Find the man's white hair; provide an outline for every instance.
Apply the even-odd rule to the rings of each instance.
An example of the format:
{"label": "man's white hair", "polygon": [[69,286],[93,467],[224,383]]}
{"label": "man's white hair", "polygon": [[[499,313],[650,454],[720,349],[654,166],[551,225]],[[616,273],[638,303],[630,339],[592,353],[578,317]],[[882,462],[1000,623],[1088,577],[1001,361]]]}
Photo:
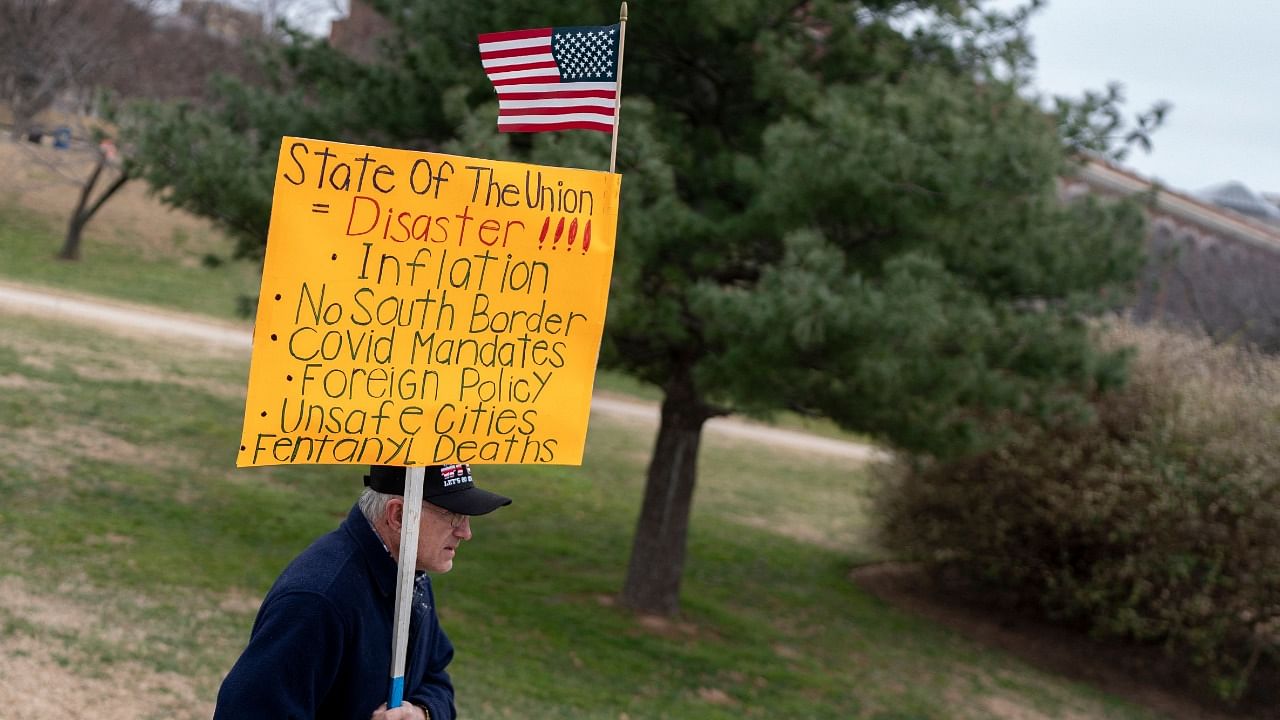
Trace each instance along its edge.
{"label": "man's white hair", "polygon": [[358,500],[358,505],[365,518],[373,525],[384,516],[388,502],[398,496],[379,492],[366,486]]}

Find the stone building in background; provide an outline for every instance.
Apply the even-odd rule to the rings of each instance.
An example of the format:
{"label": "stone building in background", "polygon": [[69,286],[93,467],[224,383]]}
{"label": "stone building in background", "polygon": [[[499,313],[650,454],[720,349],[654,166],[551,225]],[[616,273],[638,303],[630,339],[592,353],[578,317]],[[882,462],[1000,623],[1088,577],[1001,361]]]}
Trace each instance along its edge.
{"label": "stone building in background", "polygon": [[[1280,353],[1280,223],[1280,212],[1272,214],[1270,200],[1229,184],[1212,188],[1200,197],[1157,186],[1133,172],[1100,159],[1090,159],[1065,186],[1068,195],[1087,191],[1106,196],[1150,195],[1148,243],[1149,258],[1132,307],[1132,315],[1139,321],[1159,323],[1205,333],[1218,341],[1253,345],[1269,353]],[[1233,204],[1210,201],[1224,194]]]}

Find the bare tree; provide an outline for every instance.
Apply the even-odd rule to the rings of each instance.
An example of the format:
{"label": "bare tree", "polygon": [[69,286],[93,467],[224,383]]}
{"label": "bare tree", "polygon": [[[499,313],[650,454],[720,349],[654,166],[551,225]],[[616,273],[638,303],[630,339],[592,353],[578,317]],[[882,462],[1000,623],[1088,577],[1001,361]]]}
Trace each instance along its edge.
{"label": "bare tree", "polygon": [[[97,149],[97,158],[91,174],[81,188],[81,192],[76,206],[72,211],[63,245],[57,256],[60,260],[79,260],[83,231],[88,222],[105,203],[131,179],[130,166],[127,160],[121,160],[111,144],[102,144]],[[105,171],[109,174],[115,172],[115,177],[107,183],[95,197],[94,192]]]}
{"label": "bare tree", "polygon": [[[210,79],[217,73],[246,77],[252,65],[241,40],[227,39],[178,23],[160,23],[118,50],[116,59],[98,79],[99,87],[122,99],[141,98],[156,100],[178,99],[200,103],[206,99]],[[61,260],[79,260],[84,228],[103,205],[136,175],[127,147],[118,148],[108,140],[98,145],[94,166],[80,188],[80,195],[69,219],[63,245],[57,256]]]}
{"label": "bare tree", "polygon": [[0,99],[7,103],[13,116],[13,137],[24,137],[32,128],[33,118],[67,93],[87,90],[121,57],[120,48],[127,46],[129,39],[145,35],[150,30],[151,18],[145,5],[127,0],[0,0]]}
{"label": "bare tree", "polygon": [[98,78],[97,87],[110,93],[118,99],[189,100],[199,103],[206,99],[210,80],[216,73],[245,78],[251,74],[251,63],[246,44],[261,39],[255,26],[255,34],[238,38],[221,37],[198,26],[177,22],[171,17],[157,21],[148,33],[139,35],[118,50],[116,58]]}
{"label": "bare tree", "polygon": [[[65,98],[78,102],[80,111],[102,109],[100,98],[169,100],[180,99],[202,102],[213,74],[222,73],[246,77],[251,64],[243,42],[263,38],[259,17],[254,13],[230,9],[218,3],[195,3],[200,9],[244,22],[244,35],[229,37],[181,12],[161,17],[151,13],[155,0],[0,0],[0,101],[9,104],[14,120],[12,134],[16,140],[31,133],[36,116]],[[126,147],[117,152],[109,137],[96,148],[95,162],[85,181],[76,183],[80,195],[68,221],[59,259],[78,260],[85,227],[99,209],[133,177]]]}

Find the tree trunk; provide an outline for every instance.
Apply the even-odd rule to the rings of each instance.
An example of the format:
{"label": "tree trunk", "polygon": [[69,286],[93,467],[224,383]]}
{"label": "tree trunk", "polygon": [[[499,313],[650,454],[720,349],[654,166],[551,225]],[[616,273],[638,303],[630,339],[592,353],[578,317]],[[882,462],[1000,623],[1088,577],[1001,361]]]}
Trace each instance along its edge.
{"label": "tree trunk", "polygon": [[16,143],[26,142],[32,126],[32,117],[21,113],[15,109],[12,114],[11,139]]}
{"label": "tree trunk", "polygon": [[83,229],[104,203],[120,189],[130,178],[128,171],[123,168],[118,176],[90,206],[89,202],[94,188],[108,162],[107,155],[100,150],[94,169],[82,188],[78,202],[71,215],[63,245],[56,257],[60,260],[79,260]]}
{"label": "tree trunk", "polygon": [[59,260],[78,260],[80,256],[80,248],[84,223],[81,215],[77,212],[73,212],[64,241],[63,246],[57,255]]}
{"label": "tree trunk", "polygon": [[668,385],[661,409],[660,427],[648,471],[643,502],[633,541],[633,547],[621,600],[624,606],[642,613],[669,616],[679,610],[679,593],[684,565],[689,518],[696,478],[698,453],[702,429],[706,420],[714,414],[697,396],[690,377],[675,379]]}

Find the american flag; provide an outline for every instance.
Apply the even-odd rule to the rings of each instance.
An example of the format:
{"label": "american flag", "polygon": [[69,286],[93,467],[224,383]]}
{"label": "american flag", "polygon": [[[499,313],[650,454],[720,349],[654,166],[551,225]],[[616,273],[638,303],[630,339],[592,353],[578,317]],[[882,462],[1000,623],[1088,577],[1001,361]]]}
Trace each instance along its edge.
{"label": "american flag", "polygon": [[613,131],[618,84],[617,71],[620,25],[563,27],[489,33],[478,35],[482,64],[497,93],[499,101],[498,131],[503,132],[534,132],[585,129],[609,132]]}

